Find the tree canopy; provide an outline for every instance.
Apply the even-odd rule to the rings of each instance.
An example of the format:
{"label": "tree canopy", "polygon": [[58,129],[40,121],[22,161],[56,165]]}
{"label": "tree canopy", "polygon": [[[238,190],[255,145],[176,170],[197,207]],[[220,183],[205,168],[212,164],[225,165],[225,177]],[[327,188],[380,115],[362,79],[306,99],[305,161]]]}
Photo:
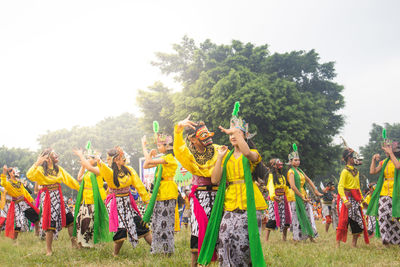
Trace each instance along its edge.
{"label": "tree canopy", "polygon": [[[292,143],[297,143],[302,161],[302,166],[310,176],[326,176],[330,171],[328,166],[339,157],[339,149],[332,145],[333,138],[340,130],[344,123],[343,116],[337,113],[344,105],[342,93],[343,87],[333,81],[336,75],[333,62],[320,63],[319,55],[314,51],[293,51],[289,53],[275,53],[271,55],[267,45],[255,45],[234,40],[228,45],[218,45],[207,40],[197,46],[194,40],[185,36],[180,44],[173,44],[173,53],[157,53],[157,60],[152,63],[167,75],[172,75],[182,86],[182,91],[172,93],[160,83],[155,84],[160,90],[155,90],[154,86],[147,91],[142,91],[143,95],[138,97],[138,103],[146,118],[169,122],[176,122],[191,114],[194,120],[203,120],[211,130],[215,131],[215,142],[219,144],[229,144],[228,138],[219,132],[218,125],[228,127],[234,103],[238,100],[241,104],[239,115],[249,122],[251,132],[258,132],[254,140],[265,161],[273,157],[287,158]],[[155,106],[162,101],[167,101],[167,106]]]}

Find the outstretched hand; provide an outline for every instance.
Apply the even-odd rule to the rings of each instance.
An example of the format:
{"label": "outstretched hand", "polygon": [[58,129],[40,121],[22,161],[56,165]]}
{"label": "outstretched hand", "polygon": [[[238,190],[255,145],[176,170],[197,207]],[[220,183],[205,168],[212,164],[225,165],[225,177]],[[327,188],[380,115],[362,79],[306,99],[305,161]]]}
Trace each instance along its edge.
{"label": "outstretched hand", "polygon": [[189,114],[188,117],[181,121],[177,123],[178,128],[183,129],[186,127],[191,127],[189,128],[195,129],[195,125],[196,127],[197,125],[198,124],[192,121],[190,121],[191,114]]}
{"label": "outstretched hand", "polygon": [[393,152],[392,146],[388,144],[384,145],[383,144],[382,149],[383,149],[385,153],[392,154]]}
{"label": "outstretched hand", "polygon": [[228,150],[228,147],[226,146],[220,146],[218,149],[218,157],[223,158],[226,154]]}
{"label": "outstretched hand", "polygon": [[231,135],[236,133],[240,133],[241,130],[240,129],[235,127],[236,128],[231,128],[227,129],[221,126],[218,127],[221,131],[222,132],[228,135]]}
{"label": "outstretched hand", "polygon": [[142,147],[146,147],[147,143],[147,140],[146,135],[144,135],[141,140],[142,144]]}
{"label": "outstretched hand", "polygon": [[3,168],[3,174],[6,175],[8,170],[8,169],[7,165],[4,165]]}
{"label": "outstretched hand", "polygon": [[79,158],[83,157],[83,150],[81,149],[73,149],[73,153],[79,157]]}

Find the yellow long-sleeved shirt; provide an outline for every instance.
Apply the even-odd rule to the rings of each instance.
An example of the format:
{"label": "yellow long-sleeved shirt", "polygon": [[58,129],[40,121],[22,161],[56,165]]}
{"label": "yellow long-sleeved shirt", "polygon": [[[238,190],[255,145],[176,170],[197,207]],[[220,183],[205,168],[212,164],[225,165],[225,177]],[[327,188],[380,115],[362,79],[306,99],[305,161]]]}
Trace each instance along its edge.
{"label": "yellow long-sleeved shirt", "polygon": [[213,150],[209,150],[213,153],[211,159],[203,164],[198,163],[194,156],[187,147],[185,142],[183,138],[183,130],[179,130],[177,126],[175,126],[174,133],[174,141],[173,148],[176,159],[179,161],[184,168],[194,175],[205,177],[211,177],[212,171],[215,165],[217,158],[219,145],[213,144],[211,145]]}
{"label": "yellow long-sleeved shirt", "polygon": [[[93,186],[90,177],[90,172],[86,172],[83,177],[85,184],[83,192],[83,197],[82,201],[86,204],[91,205],[89,204],[94,204],[93,190]],[[103,179],[99,174],[97,177],[96,175],[97,184],[99,189],[100,195],[103,201],[106,197],[106,193],[103,187]]]}
{"label": "yellow long-sleeved shirt", "polygon": [[[306,198],[307,197],[307,193],[305,189],[304,190],[304,185],[306,181],[305,177],[302,172],[298,170],[299,171],[297,171],[300,177],[300,184],[301,182],[300,188],[297,188],[303,196],[304,197]],[[295,201],[295,193],[291,188],[289,192],[288,190],[288,194],[289,196],[288,201]],[[287,174],[287,179],[289,179],[289,176],[292,175],[293,175],[294,178],[294,171],[291,169],[290,169]],[[290,192],[291,191],[293,192]]]}
{"label": "yellow long-sleeved shirt", "polygon": [[[242,158],[243,160],[243,154],[237,159],[232,155],[228,161],[226,166],[227,170],[227,182],[230,183],[226,190],[224,205],[225,210],[230,211],[237,209],[243,210],[247,210],[247,203],[246,186],[244,182],[244,172]],[[253,186],[256,209],[259,210],[263,210],[267,209],[267,205],[264,198],[257,185],[253,181]],[[250,162],[251,172],[257,164],[261,162],[261,157],[256,149],[250,150],[258,154],[258,160],[255,162]],[[226,154],[221,164],[225,163]]]}
{"label": "yellow long-sleeved shirt", "polygon": [[[389,160],[384,171],[384,180],[382,188],[380,195],[383,196],[387,196],[392,197],[394,182],[395,165],[394,164],[391,160]],[[385,161],[381,161],[378,165],[383,166],[383,162]]]}
{"label": "yellow long-sleeved shirt", "polygon": [[[348,201],[345,195],[345,189],[357,189],[360,191],[361,197],[362,195],[360,188],[359,177],[359,172],[357,172],[356,176],[353,176],[351,172],[346,169],[344,169],[341,173],[339,182],[338,187],[338,193],[340,197],[344,203],[348,202]],[[354,169],[354,166],[347,165],[346,167],[347,167],[352,170]]]}
{"label": "yellow long-sleeved shirt", "polygon": [[176,183],[173,179],[175,175],[178,165],[176,160],[172,154],[168,154],[161,157],[163,159],[167,162],[167,164],[163,164],[162,178],[157,196],[157,200],[161,201],[166,200],[177,199],[178,195],[178,187]]}
{"label": "yellow long-sleeved shirt", "polygon": [[26,190],[21,182],[10,180],[8,181],[5,174],[1,174],[1,185],[7,190],[7,194],[15,198],[22,196],[24,196],[29,202],[33,202],[33,199],[27,190]]}
{"label": "yellow long-sleeved shirt", "polygon": [[270,198],[273,202],[275,199],[276,194],[275,191],[277,189],[283,189],[285,193],[285,195],[288,195],[289,191],[288,191],[289,189],[287,185],[286,184],[286,178],[282,175],[278,178],[279,182],[279,184],[274,184],[273,178],[273,174],[271,173],[270,172],[268,179],[267,186]]}
{"label": "yellow long-sleeved shirt", "polygon": [[59,165],[59,171],[57,174],[54,169],[48,169],[48,175],[46,175],[45,176],[43,167],[41,166],[36,167],[34,164],[29,170],[27,173],[27,178],[31,180],[31,181],[38,182],[39,185],[50,185],[58,183],[63,183],[72,189],[77,190],[79,190],[79,184],[77,180],[76,180],[67,172],[61,167]]}
{"label": "yellow long-sleeved shirt", "polygon": [[[150,197],[150,196],[142,182],[136,172],[132,167],[128,166],[126,166],[129,170],[131,173],[131,175],[126,175],[122,172],[119,173],[119,175],[118,179],[120,184],[120,188],[128,187],[132,185],[133,186],[135,187],[139,194],[143,202],[147,203],[149,201]],[[104,179],[110,188],[114,189],[118,189],[115,185],[113,181],[113,170],[107,166],[102,162],[98,164],[98,165],[100,172],[100,174]]]}

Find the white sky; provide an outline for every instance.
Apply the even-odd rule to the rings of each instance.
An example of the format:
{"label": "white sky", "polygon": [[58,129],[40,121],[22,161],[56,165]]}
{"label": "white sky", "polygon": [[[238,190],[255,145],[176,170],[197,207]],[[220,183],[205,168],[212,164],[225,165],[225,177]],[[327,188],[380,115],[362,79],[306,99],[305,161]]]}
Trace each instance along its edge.
{"label": "white sky", "polygon": [[0,103],[3,126],[0,131],[0,145],[11,147],[21,147],[38,148],[37,137],[47,131],[71,127],[75,125],[92,125],[106,117],[119,115],[124,112],[138,113],[135,101],[137,89],[145,89],[159,79],[172,86],[174,84],[149,63],[155,59],[154,52],[171,52],[171,44],[180,42],[185,34],[199,42],[209,38],[214,42],[228,44],[233,39],[258,44],[269,44],[271,53],[316,49],[323,61],[336,61],[337,82],[344,85],[346,106],[342,113],[346,115],[346,124],[342,133],[350,146],[356,147],[367,144],[372,123],[398,122],[396,108],[399,104],[400,72],[399,1],[361,1],[283,0],[239,1],[213,0],[191,1],[187,0],[105,1],[64,1],[2,0],[0,4]]}

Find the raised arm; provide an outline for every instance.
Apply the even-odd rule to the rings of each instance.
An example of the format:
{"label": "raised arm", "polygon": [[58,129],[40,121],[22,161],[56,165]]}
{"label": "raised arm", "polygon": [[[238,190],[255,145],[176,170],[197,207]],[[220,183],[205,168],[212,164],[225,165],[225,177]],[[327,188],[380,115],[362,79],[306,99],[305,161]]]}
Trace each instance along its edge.
{"label": "raised arm", "polygon": [[236,140],[237,140],[239,149],[242,154],[251,162],[258,162],[260,157],[259,154],[253,151],[251,151],[248,145],[243,136],[243,134],[241,130],[237,128],[234,128],[226,129],[219,125],[219,129],[223,132],[228,135],[233,135]]}
{"label": "raised arm", "polygon": [[228,150],[229,149],[225,146],[220,146],[218,150],[218,154],[216,162],[211,175],[211,182],[214,184],[219,184],[221,179],[222,174],[222,170],[223,166],[222,167],[223,161],[223,160]]}
{"label": "raised arm", "polygon": [[315,195],[321,197],[324,195],[318,191],[318,190],[311,179],[304,173],[303,173],[305,177],[306,181],[311,187],[312,188]]}
{"label": "raised arm", "polygon": [[376,163],[379,162],[380,159],[380,155],[378,154],[374,154],[371,161],[370,170],[370,174],[376,174],[380,172],[382,167],[381,165],[376,166]]}
{"label": "raised arm", "polygon": [[[95,175],[99,175],[100,173],[100,171],[98,167],[96,166],[92,166],[88,160],[84,157],[83,152],[84,151],[80,150],[74,149],[73,151],[75,155],[76,155],[80,158],[81,166],[85,169],[89,171],[94,173]],[[78,175],[78,179],[79,181],[79,177]]]}
{"label": "raised arm", "polygon": [[393,152],[392,146],[390,145],[386,145],[382,147],[382,148],[389,156],[395,167],[395,168],[399,170],[400,168],[400,163],[396,157]]}

